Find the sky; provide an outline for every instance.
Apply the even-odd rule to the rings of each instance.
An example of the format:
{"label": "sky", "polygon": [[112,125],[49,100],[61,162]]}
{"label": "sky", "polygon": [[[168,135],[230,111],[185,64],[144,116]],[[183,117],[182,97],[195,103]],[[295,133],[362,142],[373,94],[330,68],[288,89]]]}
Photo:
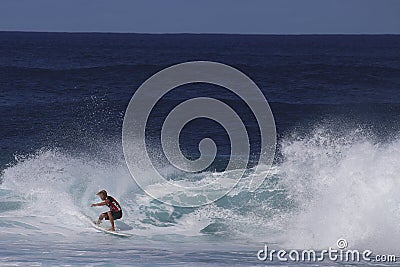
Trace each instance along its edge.
{"label": "sky", "polygon": [[146,33],[229,33],[254,34],[400,34],[400,0],[240,0],[112,0],[0,0],[0,31],[50,31],[73,32],[123,32]]}

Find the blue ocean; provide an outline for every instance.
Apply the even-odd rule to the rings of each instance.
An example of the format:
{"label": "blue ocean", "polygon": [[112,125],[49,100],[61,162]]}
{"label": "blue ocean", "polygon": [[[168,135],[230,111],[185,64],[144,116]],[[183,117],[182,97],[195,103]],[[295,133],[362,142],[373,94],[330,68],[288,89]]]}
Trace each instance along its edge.
{"label": "blue ocean", "polygon": [[[318,251],[336,246],[337,239],[344,238],[351,249],[370,250],[374,253],[400,256],[400,35],[235,35],[213,34],[136,34],[0,32],[0,266],[263,266],[268,265],[345,266],[345,262],[264,262],[257,259],[257,252],[266,245],[274,249],[314,249]],[[176,64],[191,61],[209,61],[223,63],[243,72],[257,84],[270,105],[276,124],[277,145],[272,167],[266,166],[258,175],[266,176],[262,185],[253,192],[240,182],[225,196],[210,204],[192,208],[171,206],[149,196],[136,184],[126,165],[122,145],[122,130],[124,115],[130,100],[140,85],[157,72]],[[168,165],[160,144],[161,129],[168,114],[174,107],[187,100],[198,97],[213,97],[229,105],[240,117],[249,133],[250,145],[250,159],[247,169],[251,170],[257,163],[261,144],[256,120],[244,102],[230,91],[212,84],[197,83],[180,86],[171,91],[156,104],[146,126],[146,144],[154,165],[160,165],[172,180],[208,181],[219,175],[230,177],[230,172],[225,170],[230,153],[230,139],[223,127],[214,121],[202,118],[191,121],[181,130],[180,147],[185,156],[194,159],[199,157],[199,142],[205,138],[212,138],[217,146],[217,155],[212,164],[203,171],[183,176]],[[97,231],[81,217],[88,216],[94,219],[107,207],[90,207],[91,203],[100,202],[95,193],[104,188],[121,203],[124,215],[115,225],[132,235],[128,238],[122,238]],[[160,195],[168,188],[163,184],[156,184]],[[380,265],[372,261],[353,265]]]}

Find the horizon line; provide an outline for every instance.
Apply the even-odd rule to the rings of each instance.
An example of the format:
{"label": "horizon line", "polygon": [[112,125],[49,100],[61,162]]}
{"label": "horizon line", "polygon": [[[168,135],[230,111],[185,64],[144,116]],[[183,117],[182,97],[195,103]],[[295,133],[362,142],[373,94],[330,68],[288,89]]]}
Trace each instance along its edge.
{"label": "horizon line", "polygon": [[213,32],[154,32],[140,32],[118,31],[54,31],[32,30],[0,30],[0,33],[55,33],[59,34],[63,33],[70,34],[125,34],[158,35],[287,35],[294,35],[292,36],[301,35],[400,35],[400,33],[235,33]]}

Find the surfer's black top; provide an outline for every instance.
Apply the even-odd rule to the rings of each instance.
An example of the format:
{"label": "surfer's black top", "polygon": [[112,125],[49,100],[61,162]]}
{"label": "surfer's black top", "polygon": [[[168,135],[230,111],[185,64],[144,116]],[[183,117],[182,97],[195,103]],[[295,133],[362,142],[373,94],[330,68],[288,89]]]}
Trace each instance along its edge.
{"label": "surfer's black top", "polygon": [[107,196],[106,203],[106,204],[110,209],[113,212],[117,212],[122,211],[122,209],[120,205],[113,197],[109,196]]}

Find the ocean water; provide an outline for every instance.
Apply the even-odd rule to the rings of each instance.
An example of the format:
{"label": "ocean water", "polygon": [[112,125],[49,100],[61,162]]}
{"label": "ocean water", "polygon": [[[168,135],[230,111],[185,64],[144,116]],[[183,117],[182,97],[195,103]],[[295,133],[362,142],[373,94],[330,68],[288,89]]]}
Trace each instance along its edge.
{"label": "ocean water", "polygon": [[[262,262],[257,259],[257,252],[266,245],[274,249],[314,249],[318,251],[336,246],[337,239],[345,238],[350,249],[373,250],[374,255],[400,255],[400,73],[400,36],[392,35],[266,36],[258,35],[184,35],[32,33],[1,32],[0,40],[0,266],[77,266],[253,266],[276,265],[321,266],[346,265],[342,262]],[[255,175],[266,176],[263,185],[254,192],[248,191],[245,178],[226,196],[211,204],[195,208],[182,208],[166,205],[149,197],[134,182],[125,163],[121,142],[122,123],[127,106],[136,89],[153,74],[176,63],[204,60],[224,63],[244,72],[258,85],[269,102],[276,122],[278,143],[274,163],[269,171],[267,165]],[[244,122],[251,142],[251,161],[247,167],[251,170],[256,163],[260,142],[257,122],[243,101],[223,88],[207,84],[191,84],[176,88],[157,103],[148,121],[146,141],[153,161],[174,179],[193,179],[206,182],[219,175],[229,178],[232,173],[224,171],[230,151],[229,137],[221,126],[207,119],[191,121],[182,131],[180,141],[182,152],[189,157],[199,157],[198,143],[206,136],[214,139],[218,149],[216,160],[204,171],[183,176],[168,165],[160,147],[160,131],[163,121],[174,106],[186,100],[201,96],[214,97],[230,105]],[[97,232],[81,216],[86,215],[94,218],[105,209],[88,207],[98,200],[94,193],[104,188],[120,201],[125,215],[116,225],[131,233],[132,237],[123,239]],[[164,184],[158,185],[160,192],[166,188]],[[379,265],[375,262],[354,264]]]}

